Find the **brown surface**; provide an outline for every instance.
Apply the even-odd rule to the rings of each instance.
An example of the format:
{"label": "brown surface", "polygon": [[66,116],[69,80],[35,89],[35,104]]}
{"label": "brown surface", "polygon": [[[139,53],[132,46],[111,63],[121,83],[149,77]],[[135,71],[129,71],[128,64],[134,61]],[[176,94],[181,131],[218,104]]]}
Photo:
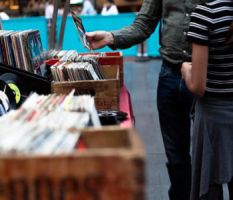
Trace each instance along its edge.
{"label": "brown surface", "polygon": [[50,156],[9,156],[1,157],[0,167],[1,187],[0,200],[6,200],[16,199],[25,200],[48,200],[70,199],[81,200],[138,200],[136,199],[144,200],[145,185],[144,152],[143,147],[136,132],[132,130],[124,129],[119,130],[117,127],[110,127],[105,130],[87,130],[82,135],[82,139],[87,143],[88,148],[79,152],[78,150],[73,153],[68,155]]}
{"label": "brown surface", "polygon": [[[131,11],[138,11],[141,6],[143,1],[141,0],[114,0],[114,2],[118,8],[120,12],[122,10],[130,12]],[[95,3],[97,4],[97,8],[99,8],[99,9],[103,7],[103,4],[107,1],[105,0],[99,0]]]}
{"label": "brown surface", "polygon": [[105,79],[96,81],[94,80],[77,81],[63,82],[53,82],[51,88],[52,92],[55,93],[65,94],[69,93],[72,89],[76,89],[76,93],[78,90],[78,94],[86,94],[90,93],[95,96],[95,104],[97,109],[102,110],[107,110],[111,109],[114,110],[118,110],[119,108],[119,96],[120,92],[119,87],[120,87],[119,72],[119,66],[117,65],[112,66],[102,65],[101,67],[104,74]]}

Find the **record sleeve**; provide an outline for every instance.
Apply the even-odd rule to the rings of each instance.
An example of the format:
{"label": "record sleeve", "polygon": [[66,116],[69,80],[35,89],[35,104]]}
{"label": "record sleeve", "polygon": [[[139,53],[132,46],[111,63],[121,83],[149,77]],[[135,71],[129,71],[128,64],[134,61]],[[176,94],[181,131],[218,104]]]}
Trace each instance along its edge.
{"label": "record sleeve", "polygon": [[86,37],[85,32],[86,32],[82,22],[82,19],[76,15],[74,11],[71,9],[70,9],[72,17],[78,32],[80,38],[82,43],[84,46],[85,47],[90,50],[90,45]]}

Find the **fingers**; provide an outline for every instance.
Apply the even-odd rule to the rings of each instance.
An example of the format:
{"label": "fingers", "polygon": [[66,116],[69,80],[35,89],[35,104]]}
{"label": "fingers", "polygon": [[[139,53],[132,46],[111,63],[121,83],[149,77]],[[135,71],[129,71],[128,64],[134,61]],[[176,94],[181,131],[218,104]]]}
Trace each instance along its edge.
{"label": "fingers", "polygon": [[182,65],[182,67],[187,65],[191,65],[193,63],[189,62],[183,62]]}
{"label": "fingers", "polygon": [[86,32],[85,34],[87,39],[89,43],[90,48],[94,50],[95,49],[101,48],[101,38],[98,38],[98,33],[96,32]]}
{"label": "fingers", "polygon": [[90,45],[90,48],[93,50],[102,48],[106,45],[101,41],[97,42],[96,40],[95,42],[89,41]]}
{"label": "fingers", "polygon": [[103,47],[107,45],[108,45],[107,35],[108,35],[106,31],[97,31],[93,32],[87,32],[85,33],[86,37],[89,42],[91,50],[92,49],[98,49]]}
{"label": "fingers", "polygon": [[188,72],[189,74],[192,68],[192,63],[190,62],[183,62],[182,64],[181,71],[182,77],[184,80],[184,76],[185,77]]}
{"label": "fingers", "polygon": [[87,38],[90,38],[95,37],[96,33],[97,32],[86,32],[85,34]]}
{"label": "fingers", "polygon": [[183,62],[182,65],[181,70],[183,69],[187,69],[185,68],[190,69],[191,69],[192,65],[192,63],[190,62]]}

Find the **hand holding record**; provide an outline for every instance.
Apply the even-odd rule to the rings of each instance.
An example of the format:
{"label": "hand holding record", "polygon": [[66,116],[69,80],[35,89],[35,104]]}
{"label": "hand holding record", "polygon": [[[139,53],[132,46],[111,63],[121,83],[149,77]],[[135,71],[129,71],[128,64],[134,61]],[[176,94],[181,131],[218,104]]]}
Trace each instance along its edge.
{"label": "hand holding record", "polygon": [[94,50],[95,49],[97,49],[105,47],[107,45],[114,45],[114,39],[112,33],[107,31],[96,31],[92,32],[87,32],[85,33],[86,37],[87,41],[88,40],[90,48]]}

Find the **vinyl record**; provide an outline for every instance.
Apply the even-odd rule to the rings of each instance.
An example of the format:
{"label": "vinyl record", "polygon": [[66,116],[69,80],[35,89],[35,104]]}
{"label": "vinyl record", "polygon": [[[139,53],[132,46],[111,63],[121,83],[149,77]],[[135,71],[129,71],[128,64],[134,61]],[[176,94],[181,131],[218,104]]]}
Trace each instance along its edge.
{"label": "vinyl record", "polygon": [[25,94],[25,93],[22,88],[23,88],[23,84],[19,77],[16,75],[12,73],[5,73],[0,76],[0,80],[4,81],[9,87],[13,92],[14,96],[15,103],[16,105],[20,105],[23,99],[22,96],[26,95]]}
{"label": "vinyl record", "polygon": [[128,114],[126,112],[114,110],[109,110],[107,111],[98,111],[99,118],[100,117],[105,118],[109,118],[114,117],[116,120],[121,122],[127,119]]}
{"label": "vinyl record", "polygon": [[98,111],[98,115],[101,123],[103,125],[114,125],[118,124],[117,115],[117,114],[110,111]]}
{"label": "vinyl record", "polygon": [[[16,107],[15,95],[14,94],[12,90],[6,82],[2,80],[0,80],[0,88],[1,96],[3,96],[2,95],[5,95],[8,100],[7,105],[8,103],[8,106],[4,106],[4,108],[6,112],[12,109],[15,109]],[[3,100],[4,101],[3,99],[2,99],[1,100],[1,104],[4,104]],[[4,96],[2,97],[2,98],[6,99],[5,98]]]}

